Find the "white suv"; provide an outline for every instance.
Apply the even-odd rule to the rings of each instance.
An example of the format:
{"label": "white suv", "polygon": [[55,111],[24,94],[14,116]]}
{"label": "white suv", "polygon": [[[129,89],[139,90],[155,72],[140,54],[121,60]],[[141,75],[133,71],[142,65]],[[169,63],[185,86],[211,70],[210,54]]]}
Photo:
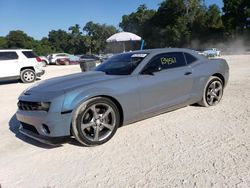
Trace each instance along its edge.
{"label": "white suv", "polygon": [[25,83],[30,83],[35,81],[37,76],[38,77],[42,76],[45,72],[41,62],[40,58],[34,54],[32,50],[22,49],[7,49],[3,50],[0,50],[0,80],[18,79],[22,79],[20,80]]}

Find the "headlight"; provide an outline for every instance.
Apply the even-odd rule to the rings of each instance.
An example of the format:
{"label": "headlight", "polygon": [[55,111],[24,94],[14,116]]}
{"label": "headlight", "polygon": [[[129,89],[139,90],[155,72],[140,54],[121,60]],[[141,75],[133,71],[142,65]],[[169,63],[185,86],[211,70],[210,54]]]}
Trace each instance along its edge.
{"label": "headlight", "polygon": [[49,111],[50,106],[50,102],[41,102],[40,105],[40,109],[44,111]]}
{"label": "headlight", "polygon": [[20,101],[19,100],[18,105],[19,110],[28,111],[47,111],[48,113],[50,106],[51,103],[49,102],[30,102],[24,101]]}

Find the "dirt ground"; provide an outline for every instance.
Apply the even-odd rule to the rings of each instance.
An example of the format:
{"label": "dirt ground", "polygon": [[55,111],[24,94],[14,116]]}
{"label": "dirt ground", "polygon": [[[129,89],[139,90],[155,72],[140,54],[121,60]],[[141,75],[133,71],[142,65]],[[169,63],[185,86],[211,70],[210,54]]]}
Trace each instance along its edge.
{"label": "dirt ground", "polygon": [[[229,83],[225,91],[223,99],[219,105],[209,108],[191,106],[120,128],[112,139],[104,145],[90,148],[81,146],[73,140],[58,147],[49,147],[24,136],[18,132],[18,123],[15,117],[15,112],[17,108],[17,99],[20,93],[31,84],[24,84],[16,82],[0,85],[0,139],[0,183],[2,188],[43,187],[151,187],[250,187],[250,56],[246,55],[224,56],[230,67],[230,78]],[[46,74],[42,79],[73,73],[81,71],[78,65],[70,66],[54,66],[46,67]]]}

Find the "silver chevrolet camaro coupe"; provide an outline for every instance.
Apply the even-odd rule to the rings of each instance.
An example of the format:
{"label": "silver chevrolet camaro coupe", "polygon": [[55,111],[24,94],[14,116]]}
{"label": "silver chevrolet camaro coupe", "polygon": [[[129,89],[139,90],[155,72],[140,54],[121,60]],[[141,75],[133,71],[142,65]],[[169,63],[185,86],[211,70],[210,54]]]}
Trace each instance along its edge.
{"label": "silver chevrolet camaro coupe", "polygon": [[107,60],[92,71],[59,77],[39,82],[23,92],[19,97],[18,108],[16,116],[20,123],[20,132],[27,136],[44,143],[53,144],[58,144],[62,138],[74,136],[80,143],[86,146],[93,146],[103,144],[113,137],[118,127],[192,104],[198,103],[202,106],[208,107],[213,106],[219,103],[222,97],[224,88],[227,84],[229,76],[229,67],[227,63],[224,59],[209,59],[191,50],[174,48],[168,48],[164,49],[158,49],[137,51],[116,55]]}

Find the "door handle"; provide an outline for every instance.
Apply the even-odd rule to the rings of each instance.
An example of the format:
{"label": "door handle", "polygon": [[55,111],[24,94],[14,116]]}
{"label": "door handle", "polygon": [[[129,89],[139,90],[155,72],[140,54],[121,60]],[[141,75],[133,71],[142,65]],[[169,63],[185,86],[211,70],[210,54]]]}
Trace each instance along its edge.
{"label": "door handle", "polygon": [[193,73],[191,72],[187,72],[183,75],[191,75]]}

